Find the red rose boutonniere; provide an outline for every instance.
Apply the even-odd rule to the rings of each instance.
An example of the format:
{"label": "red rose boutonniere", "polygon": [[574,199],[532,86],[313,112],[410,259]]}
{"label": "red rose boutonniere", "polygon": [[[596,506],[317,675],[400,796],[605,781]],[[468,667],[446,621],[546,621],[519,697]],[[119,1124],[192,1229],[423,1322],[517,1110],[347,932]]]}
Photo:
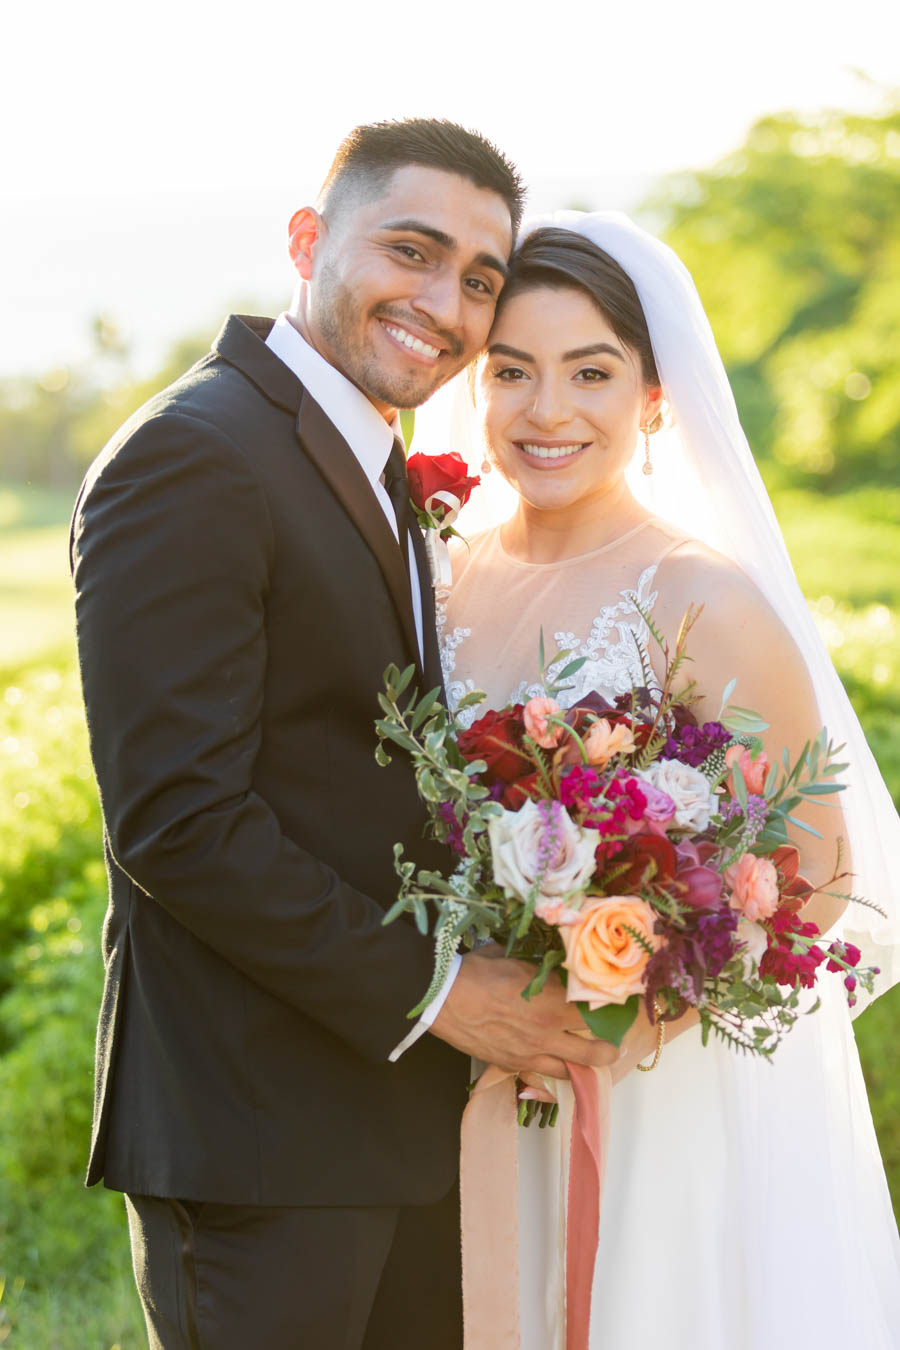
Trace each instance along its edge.
{"label": "red rose boutonniere", "polygon": [[480,477],[469,475],[467,465],[460,455],[454,452],[440,455],[413,454],[408,460],[407,469],[411,500],[422,529],[437,529],[444,540],[456,533],[452,524],[462,507],[468,500],[472,492],[480,483]]}
{"label": "red rose boutonniere", "polygon": [[467,465],[459,454],[452,452],[440,455],[414,454],[408,459],[407,472],[410,489],[410,499],[420,526],[424,532],[433,586],[440,591],[445,591],[452,582],[452,571],[445,541],[458,533],[454,528],[454,521],[474,489],[481,481],[479,476],[469,476]]}

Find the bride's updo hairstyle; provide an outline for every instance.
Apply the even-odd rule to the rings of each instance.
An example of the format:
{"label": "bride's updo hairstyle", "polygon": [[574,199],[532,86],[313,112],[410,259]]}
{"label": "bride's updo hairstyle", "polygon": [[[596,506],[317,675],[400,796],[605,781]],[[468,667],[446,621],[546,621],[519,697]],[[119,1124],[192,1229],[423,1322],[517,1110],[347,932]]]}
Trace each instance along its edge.
{"label": "bride's updo hairstyle", "polygon": [[[539,288],[574,289],[583,292],[603,315],[620,341],[636,353],[639,359],[644,382],[649,386],[661,386],[652,348],[647,322],[635,287],[628,275],[614,259],[588,239],[572,231],[553,227],[542,227],[527,235],[510,259],[509,272],[498,301],[497,318],[508,302],[516,296]],[[649,428],[653,432],[663,425],[659,415]]]}

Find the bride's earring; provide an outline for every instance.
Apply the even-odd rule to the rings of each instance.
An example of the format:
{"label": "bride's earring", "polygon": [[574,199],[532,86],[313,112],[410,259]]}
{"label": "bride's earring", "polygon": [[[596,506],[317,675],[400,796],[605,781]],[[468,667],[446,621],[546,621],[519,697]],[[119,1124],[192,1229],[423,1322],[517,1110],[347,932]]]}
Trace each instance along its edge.
{"label": "bride's earring", "polygon": [[485,456],[481,464],[481,474],[486,475],[490,473],[492,469],[492,465],[489,459]]}
{"label": "bride's earring", "polygon": [[653,472],[653,467],[651,459],[650,440],[650,435],[649,426],[644,426],[641,430],[644,436],[644,441],[645,457],[642,470],[645,475],[651,475]]}

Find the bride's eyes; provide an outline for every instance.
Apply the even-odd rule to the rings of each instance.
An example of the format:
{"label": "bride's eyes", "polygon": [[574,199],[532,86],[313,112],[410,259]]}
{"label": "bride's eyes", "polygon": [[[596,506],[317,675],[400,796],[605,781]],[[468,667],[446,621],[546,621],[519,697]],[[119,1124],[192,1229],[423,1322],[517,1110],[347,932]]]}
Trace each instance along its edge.
{"label": "bride's eyes", "polygon": [[527,374],[521,367],[507,366],[495,370],[491,372],[491,378],[510,383],[517,382],[527,378]]}
{"label": "bride's eyes", "polygon": [[575,378],[585,383],[598,383],[608,381],[611,377],[611,372],[598,368],[589,367],[578,371]]}

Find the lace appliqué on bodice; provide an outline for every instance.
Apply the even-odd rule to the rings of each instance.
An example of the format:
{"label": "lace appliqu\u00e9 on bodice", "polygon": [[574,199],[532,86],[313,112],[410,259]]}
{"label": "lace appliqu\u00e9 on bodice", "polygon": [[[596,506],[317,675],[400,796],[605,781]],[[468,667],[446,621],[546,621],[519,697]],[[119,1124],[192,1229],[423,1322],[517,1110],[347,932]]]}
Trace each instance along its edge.
{"label": "lace appliqu\u00e9 on bodice", "polygon": [[[476,687],[472,679],[454,681],[451,677],[456,670],[456,653],[461,644],[472,635],[472,629],[468,627],[456,627],[450,633],[445,632],[447,622],[446,603],[447,591],[440,597],[436,597],[436,605],[435,616],[444,684],[450,709],[455,712],[462,699],[469,693],[474,692]],[[482,709],[464,709],[459,719],[466,727],[473,722]]]}
{"label": "lace appliqu\u00e9 on bodice", "polygon": [[[615,604],[604,606],[593,620],[589,636],[584,641],[576,633],[559,630],[553,634],[556,650],[567,655],[549,664],[548,673],[554,678],[567,662],[577,657],[585,657],[585,663],[568,682],[571,686],[557,696],[563,707],[570,707],[591,691],[597,691],[610,700],[646,683],[644,665],[650,666],[647,657],[649,630],[641,612],[650,613],[659,593],[650,589],[658,565],[654,564],[641,571],[636,588],[623,590]],[[448,620],[444,604],[438,606],[437,621],[444,681],[450,706],[455,711],[460,701],[478,686],[472,678],[455,679],[458,650],[472,634],[472,628],[460,627],[444,632]],[[546,690],[540,682],[524,679],[510,691],[507,703],[522,703],[533,697],[545,696]],[[459,716],[460,723],[467,727],[485,711],[485,705],[464,709]]]}

